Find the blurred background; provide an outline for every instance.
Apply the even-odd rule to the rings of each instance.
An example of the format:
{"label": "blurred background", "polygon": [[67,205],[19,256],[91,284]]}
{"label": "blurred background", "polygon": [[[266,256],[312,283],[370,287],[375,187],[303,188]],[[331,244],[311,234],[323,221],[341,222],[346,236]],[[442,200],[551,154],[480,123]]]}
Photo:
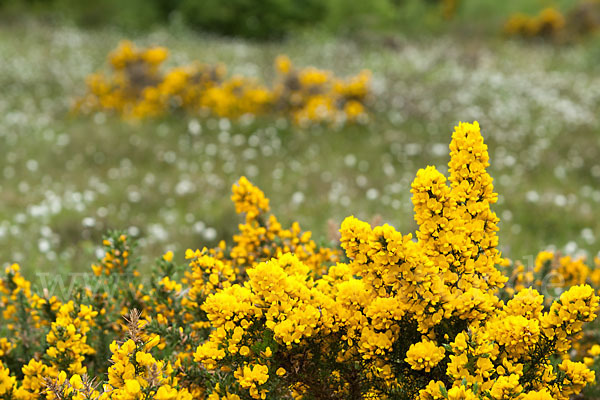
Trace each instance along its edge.
{"label": "blurred background", "polygon": [[[27,275],[39,271],[84,271],[96,258],[103,233],[118,228],[139,239],[143,264],[171,249],[182,262],[184,249],[211,246],[235,233],[240,219],[229,199],[232,184],[243,174],[265,192],[283,226],[297,220],[317,241],[329,244],[344,217],[354,215],[365,220],[391,224],[404,233],[415,231],[409,187],[418,169],[433,164],[446,173],[451,134],[457,122],[478,120],[489,149],[496,190],[500,195],[495,210],[500,218],[500,245],[506,257],[527,262],[539,251],[548,248],[595,256],[600,248],[600,73],[600,2],[589,0],[373,0],[366,2],[347,0],[101,0],[93,2],[70,0],[0,0],[0,264],[19,262]],[[188,108],[189,88],[196,90]]]}

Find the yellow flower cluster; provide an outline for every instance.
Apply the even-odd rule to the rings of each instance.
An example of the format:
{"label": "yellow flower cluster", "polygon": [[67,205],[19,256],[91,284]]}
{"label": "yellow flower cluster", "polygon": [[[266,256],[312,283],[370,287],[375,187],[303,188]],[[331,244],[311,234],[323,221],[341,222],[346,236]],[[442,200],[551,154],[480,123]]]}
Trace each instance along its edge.
{"label": "yellow flower cluster", "polygon": [[67,379],[67,373],[61,370],[57,379],[53,381],[47,380],[47,389],[45,393],[47,399],[56,400],[66,399],[79,400],[96,400],[100,398],[100,393],[96,390],[93,382],[88,380],[88,378],[85,374],[83,378],[80,375],[76,374],[69,379]]}
{"label": "yellow flower cluster", "polygon": [[99,276],[103,274],[107,276],[114,272],[122,274],[127,269],[129,262],[130,248],[126,236],[122,234],[116,239],[105,239],[102,244],[108,249],[101,261],[101,263],[92,265],[92,269],[95,275]]}
{"label": "yellow flower cluster", "polygon": [[542,251],[537,254],[532,265],[526,265],[521,262],[514,263],[509,260],[504,260],[501,267],[505,274],[509,277],[509,284],[504,289],[507,295],[511,296],[525,288],[531,287],[546,293],[546,305],[549,305],[551,301],[567,288],[577,285],[589,284],[596,288],[600,288],[600,258],[595,258],[593,264],[588,262],[582,257],[565,256],[553,251]]}
{"label": "yellow flower cluster", "polygon": [[73,301],[69,302],[60,306],[55,320],[52,324],[50,332],[46,335],[46,341],[49,346],[45,352],[53,367],[58,371],[65,371],[71,374],[84,374],[88,371],[83,364],[86,355],[94,354],[94,349],[87,344],[87,338],[86,334],[89,332],[92,319],[98,315],[97,311],[93,311],[91,307],[81,304],[79,312],[75,313],[75,307]]}
{"label": "yellow flower cluster", "polygon": [[238,213],[245,213],[245,223],[239,225],[239,233],[233,236],[234,245],[229,252],[230,262],[237,274],[241,273],[246,268],[279,255],[289,253],[294,255],[316,273],[321,273],[327,268],[328,264],[337,261],[339,254],[339,250],[318,246],[312,239],[311,231],[302,231],[300,225],[295,221],[289,229],[284,229],[274,214],[268,215],[269,203],[261,190],[251,184],[245,177],[241,177],[237,184],[232,185],[233,194],[231,198]]}
{"label": "yellow flower cluster", "polygon": [[256,364],[251,368],[247,365],[242,368],[240,367],[235,371],[234,376],[238,381],[241,387],[245,389],[249,389],[249,392],[252,398],[266,398],[266,394],[268,391],[264,389],[259,392],[257,386],[263,385],[269,379],[268,371],[268,367],[260,364]]}
{"label": "yellow flower cluster", "polygon": [[180,110],[195,114],[213,114],[217,116],[235,118],[245,114],[259,115],[271,113],[282,113],[298,123],[335,123],[365,121],[367,116],[365,102],[369,92],[370,73],[365,71],[346,80],[335,77],[331,73],[314,68],[294,69],[286,56],[278,57],[276,63],[278,78],[273,90],[254,80],[237,75],[227,78],[225,65],[220,64],[213,66],[196,62],[189,65],[172,68],[163,74],[159,68],[168,56],[168,50],[162,47],[138,48],[128,41],[123,41],[109,56],[109,62],[113,72],[110,76],[95,72],[87,78],[88,94],[76,103],[75,109],[84,112],[100,110],[114,111],[126,118],[158,117]]}
{"label": "yellow flower cluster", "polygon": [[16,381],[16,378],[10,375],[10,371],[5,367],[0,360],[0,398],[10,398],[12,394]]}
{"label": "yellow flower cluster", "polygon": [[527,37],[554,37],[562,31],[566,24],[565,18],[556,8],[544,8],[537,16],[531,17],[521,13],[515,14],[509,18],[504,27],[505,34]]}
{"label": "yellow flower cluster", "polygon": [[511,16],[505,24],[504,29],[505,33],[511,35],[516,35],[524,37],[536,37],[551,38],[555,40],[571,42],[589,35],[596,34],[600,29],[600,2],[596,0],[581,0],[581,1],[569,3],[570,8],[565,10],[564,14],[552,7],[543,9],[538,15],[533,17],[518,13]]}
{"label": "yellow flower cluster", "polygon": [[85,112],[96,110],[114,111],[126,118],[158,117],[180,109],[194,113],[203,113],[210,112],[222,117],[235,117],[245,114],[262,114],[271,102],[271,93],[267,88],[250,79],[236,76],[226,79],[226,67],[221,64],[212,66],[196,62],[189,65],[173,68],[163,74],[159,68],[168,56],[168,50],[162,47],[138,48],[129,41],[122,41],[117,48],[109,56],[109,62],[113,73],[107,76],[101,73],[92,74],[87,79],[88,94],[77,102],[76,109]]}
{"label": "yellow flower cluster", "polygon": [[269,211],[269,201],[261,190],[255,187],[243,176],[232,189],[232,196],[231,198],[234,203],[237,213],[246,213],[246,221],[254,220],[261,214]]}
{"label": "yellow flower cluster", "polygon": [[433,342],[429,340],[424,340],[424,341],[412,344],[406,354],[407,356],[406,360],[414,370],[425,370],[425,372],[429,372],[434,367],[444,358],[445,352],[443,347],[439,347]]}
{"label": "yellow flower cluster", "polygon": [[364,70],[357,75],[346,80],[335,77],[331,72],[311,67],[297,70],[287,56],[281,55],[274,61],[278,75],[274,90],[275,107],[292,117],[295,122],[302,125],[314,122],[342,123],[346,121],[365,121],[367,117],[365,102],[369,94],[369,86],[371,75],[370,71]]}
{"label": "yellow flower cluster", "polygon": [[108,383],[104,385],[102,395],[99,399],[133,400],[150,398],[160,400],[189,400],[193,398],[187,389],[177,390],[177,378],[173,378],[174,372],[170,363],[155,359],[150,351],[160,343],[161,338],[157,335],[152,336],[144,335],[141,329],[145,323],[132,314],[130,322],[130,338],[121,345],[113,341],[110,346],[112,354],[111,359],[112,364],[108,371]]}
{"label": "yellow flower cluster", "polygon": [[286,230],[271,213],[267,196],[243,177],[231,188],[236,211],[246,217],[229,245],[222,241],[216,248],[186,251],[187,265],[176,265],[172,251],[160,258],[146,282],[136,270],[135,246],[125,234],[112,233],[103,241],[104,255],[91,269],[97,284],[84,284],[61,300],[44,291],[35,295],[16,265],[8,267],[0,280],[0,399],[202,399],[215,400],[324,398],[329,399],[492,399],[497,400],[550,399],[567,400],[595,382],[594,367],[600,357],[600,348],[585,338],[584,324],[595,320],[600,299],[586,282],[592,275],[581,261],[540,252],[535,268],[539,271],[557,270],[567,286],[550,302],[535,287],[503,288],[507,280],[495,267],[508,265],[497,249],[498,218],[490,209],[497,198],[487,168],[490,160],[477,123],[460,123],[455,129],[450,146],[449,177],[428,166],[418,172],[411,189],[418,230],[415,237],[402,234],[389,225],[374,226],[350,216],[342,223],[340,245],[346,257],[335,247],[321,248],[295,223]]}

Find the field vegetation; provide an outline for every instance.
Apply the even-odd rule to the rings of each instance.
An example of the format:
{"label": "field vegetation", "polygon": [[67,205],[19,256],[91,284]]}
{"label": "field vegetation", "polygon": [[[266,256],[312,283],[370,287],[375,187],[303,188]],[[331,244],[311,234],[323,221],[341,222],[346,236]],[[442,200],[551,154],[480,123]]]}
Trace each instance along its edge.
{"label": "field vegetation", "polygon": [[142,253],[151,258],[171,249],[179,254],[189,247],[214,243],[230,234],[234,223],[231,205],[222,202],[231,184],[244,174],[269,193],[286,223],[296,219],[313,230],[315,237],[326,242],[335,237],[328,232],[350,214],[412,229],[410,196],[406,190],[418,167],[446,165],[446,132],[459,121],[479,120],[491,149],[492,171],[500,196],[497,212],[502,218],[501,249],[512,258],[522,259],[549,245],[571,252],[581,248],[595,255],[600,227],[595,216],[600,206],[600,141],[597,110],[600,99],[600,80],[595,72],[599,56],[593,41],[564,47],[529,41],[467,38],[462,36],[420,37],[397,36],[391,45],[385,38],[363,42],[340,38],[302,35],[277,43],[257,43],[161,29],[131,37],[139,46],[160,44],[170,50],[169,67],[199,60],[210,64],[225,63],[231,72],[270,82],[274,73],[273,59],[286,53],[298,67],[315,66],[345,77],[368,68],[372,73],[372,102],[368,123],[333,128],[327,124],[299,127],[284,118],[264,116],[234,119],[176,115],[123,123],[119,116],[101,112],[90,116],[71,113],[74,102],[86,93],[85,76],[98,70],[108,71],[106,56],[124,36],[114,29],[84,30],[73,27],[29,23],[1,27],[0,48],[5,60],[0,66],[2,86],[0,137],[3,155],[0,162],[3,181],[0,235],[1,259],[23,263],[26,275],[38,270],[83,270],[94,256],[96,244],[106,230],[122,229],[141,240]]}

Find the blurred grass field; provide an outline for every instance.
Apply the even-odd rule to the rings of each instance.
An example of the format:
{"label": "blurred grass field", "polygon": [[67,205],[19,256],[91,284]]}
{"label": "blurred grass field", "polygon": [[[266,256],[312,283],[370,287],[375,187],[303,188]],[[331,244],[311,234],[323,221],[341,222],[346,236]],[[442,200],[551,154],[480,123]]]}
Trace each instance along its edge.
{"label": "blurred grass field", "polygon": [[568,252],[598,253],[600,229],[600,73],[600,52],[597,41],[561,46],[487,36],[483,39],[459,33],[436,36],[368,35],[353,39],[319,34],[301,33],[281,42],[262,43],[197,34],[182,27],[159,28],[128,37],[139,45],[164,45],[171,51],[169,66],[197,59],[209,63],[224,62],[232,72],[271,81],[274,56],[285,53],[298,65],[328,69],[343,77],[368,67],[373,73],[374,107],[368,125],[350,125],[336,131],[327,127],[299,128],[282,119],[260,118],[235,121],[215,118],[202,119],[181,115],[129,124],[112,115],[76,116],[69,112],[73,100],[85,92],[84,76],[105,67],[105,56],[124,36],[123,32],[109,27],[87,30],[68,25],[48,25],[31,21],[0,26],[0,263],[20,262],[27,276],[39,271],[84,271],[95,258],[102,234],[110,229],[122,229],[139,238],[143,263],[171,249],[181,261],[185,249],[214,245],[220,239],[231,238],[239,220],[229,199],[231,186],[242,174],[260,187],[271,200],[271,208],[284,225],[296,220],[319,241],[330,241],[330,225],[338,226],[348,214],[368,220],[378,217],[404,233],[415,231],[409,187],[418,169],[433,164],[445,172],[452,129],[460,121],[479,121],[491,155],[491,171],[500,200],[494,209],[501,218],[500,243],[506,257],[525,260],[550,245]]}

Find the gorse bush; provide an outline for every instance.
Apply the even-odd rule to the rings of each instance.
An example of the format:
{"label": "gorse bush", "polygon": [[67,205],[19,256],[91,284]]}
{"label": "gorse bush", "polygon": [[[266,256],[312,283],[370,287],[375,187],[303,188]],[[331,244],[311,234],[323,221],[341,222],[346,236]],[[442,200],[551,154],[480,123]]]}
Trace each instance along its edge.
{"label": "gorse bush", "polygon": [[547,38],[560,41],[570,41],[597,33],[600,29],[600,1],[594,0],[583,0],[574,5],[564,14],[555,8],[550,7],[544,9],[536,16],[530,16],[520,13],[515,14],[510,17],[505,24],[504,31],[510,35],[516,35],[524,37],[538,37]]}
{"label": "gorse bush", "polygon": [[336,77],[330,72],[311,67],[296,70],[287,56],[279,56],[276,61],[277,76],[273,88],[269,88],[252,79],[237,76],[227,77],[225,65],[208,65],[197,62],[189,65],[173,68],[163,74],[159,68],[168,56],[167,48],[159,47],[138,49],[130,41],[124,41],[108,56],[113,72],[109,75],[98,73],[90,75],[87,80],[88,93],[76,103],[75,110],[83,112],[102,110],[113,111],[126,118],[156,117],[181,111],[202,115],[209,114],[233,118],[249,114],[254,115],[271,114],[287,116],[298,124],[323,123],[338,125],[348,122],[358,122],[367,120],[366,104],[370,91],[370,71],[364,71],[353,77],[343,79]]}
{"label": "gorse bush", "polygon": [[[341,224],[341,246],[319,247],[296,222],[286,230],[271,212],[266,195],[243,177],[233,187],[232,201],[244,220],[229,246],[223,241],[217,248],[186,251],[187,266],[175,265],[171,251],[158,260],[152,274],[139,274],[134,246],[126,235],[115,233],[104,240],[105,256],[92,267],[93,277],[59,299],[47,290],[34,291],[15,264],[7,268],[0,284],[1,333],[0,346],[0,398],[33,399],[365,399],[569,399],[595,380],[595,373],[587,367],[594,364],[600,349],[594,346],[580,363],[571,352],[583,335],[584,324],[595,320],[599,299],[592,288],[579,279],[550,303],[534,288],[503,289],[508,279],[495,266],[506,265],[498,250],[498,219],[490,207],[497,199],[487,168],[488,153],[477,124],[460,123],[452,136],[448,178],[431,166],[418,172],[411,189],[418,230],[415,237],[404,235],[387,225],[373,227],[351,216]],[[565,259],[565,274],[573,269]]]}
{"label": "gorse bush", "polygon": [[519,13],[511,16],[505,25],[504,30],[508,35],[518,35],[526,37],[544,37],[548,38],[557,37],[562,31],[566,24],[565,16],[554,8],[545,8],[536,16],[532,17]]}
{"label": "gorse bush", "polygon": [[[595,288],[600,288],[600,258],[596,256],[591,264],[583,258],[564,255],[554,251],[541,251],[527,264],[520,262],[513,262],[506,258],[500,268],[509,279],[506,285],[500,292],[500,297],[508,301],[517,293],[527,289],[544,294],[544,305],[546,309],[551,306],[554,301],[560,298],[561,294],[572,286],[588,284]],[[598,320],[587,326],[581,338],[573,343],[573,347],[570,352],[570,358],[580,360],[587,366],[593,369],[595,373],[600,372],[600,337],[598,329]],[[585,398],[597,398],[600,394],[598,384],[584,389]]]}
{"label": "gorse bush", "polygon": [[365,69],[355,76],[344,80],[335,77],[330,71],[322,70],[312,67],[300,69],[295,68],[287,56],[281,55],[275,61],[277,76],[273,91],[274,109],[290,116],[296,124],[304,125],[319,121],[337,124],[347,121],[352,122],[367,121],[367,113],[365,103],[370,93],[371,72]]}
{"label": "gorse bush", "polygon": [[530,266],[525,265],[521,262],[513,262],[509,260],[504,260],[504,265],[501,267],[509,278],[509,283],[504,289],[508,297],[525,288],[532,287],[540,291],[545,291],[547,301],[551,301],[567,288],[577,285],[589,284],[595,287],[600,287],[600,257],[595,257],[591,266],[582,258],[578,258],[552,251],[543,251],[538,253]]}

